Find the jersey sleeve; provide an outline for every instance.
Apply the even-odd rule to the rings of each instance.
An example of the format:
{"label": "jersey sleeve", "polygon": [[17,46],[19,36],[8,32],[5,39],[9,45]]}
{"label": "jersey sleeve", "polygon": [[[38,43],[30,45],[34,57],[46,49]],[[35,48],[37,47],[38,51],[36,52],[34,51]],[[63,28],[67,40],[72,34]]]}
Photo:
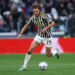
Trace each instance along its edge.
{"label": "jersey sleeve", "polygon": [[33,18],[31,17],[28,22],[28,24],[31,24],[33,22]]}
{"label": "jersey sleeve", "polygon": [[52,22],[52,17],[49,15],[47,15],[46,20],[48,23],[48,24]]}

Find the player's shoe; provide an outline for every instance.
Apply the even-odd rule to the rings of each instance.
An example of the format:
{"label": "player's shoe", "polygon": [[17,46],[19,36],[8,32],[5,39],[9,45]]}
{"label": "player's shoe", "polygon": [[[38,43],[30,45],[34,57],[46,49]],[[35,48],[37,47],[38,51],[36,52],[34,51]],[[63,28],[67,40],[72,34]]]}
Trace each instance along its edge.
{"label": "player's shoe", "polygon": [[60,54],[58,49],[56,49],[57,51],[56,56],[58,60],[60,58]]}
{"label": "player's shoe", "polygon": [[18,71],[25,71],[26,69],[22,67],[21,68],[20,67]]}

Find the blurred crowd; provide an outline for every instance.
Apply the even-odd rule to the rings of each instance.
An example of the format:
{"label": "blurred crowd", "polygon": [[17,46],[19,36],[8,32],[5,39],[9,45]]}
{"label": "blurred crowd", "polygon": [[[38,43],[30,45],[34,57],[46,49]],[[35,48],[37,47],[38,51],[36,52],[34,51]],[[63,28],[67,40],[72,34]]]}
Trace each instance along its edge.
{"label": "blurred crowd", "polygon": [[[52,16],[52,17],[54,20],[56,24],[57,25],[53,27],[52,30],[53,31],[64,31],[67,35],[68,33],[72,36],[74,36],[72,32],[74,32],[75,34],[75,24],[74,26],[75,22],[75,0],[0,0],[0,32],[13,32],[15,31],[20,32],[20,31],[24,25],[28,22],[29,19],[32,15],[33,14],[32,9],[32,4],[40,4],[42,8],[42,12]],[[31,32],[33,33],[37,31],[37,29],[35,25],[30,25],[26,32],[25,33]]]}

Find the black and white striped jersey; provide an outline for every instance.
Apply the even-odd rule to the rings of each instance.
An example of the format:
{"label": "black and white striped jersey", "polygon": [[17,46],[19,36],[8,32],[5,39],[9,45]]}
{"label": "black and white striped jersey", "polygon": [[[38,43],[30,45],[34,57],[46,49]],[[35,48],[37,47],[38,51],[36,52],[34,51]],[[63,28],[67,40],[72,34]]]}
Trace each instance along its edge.
{"label": "black and white striped jersey", "polygon": [[46,38],[50,38],[51,36],[51,30],[49,29],[47,29],[44,35],[40,32],[44,29],[42,28],[44,28],[48,26],[48,24],[52,22],[52,20],[51,16],[49,16],[43,13],[40,13],[40,15],[37,19],[37,16],[36,18],[34,14],[30,19],[28,24],[32,23],[33,22],[36,26],[37,24],[38,29],[37,34],[38,35],[41,37]]}

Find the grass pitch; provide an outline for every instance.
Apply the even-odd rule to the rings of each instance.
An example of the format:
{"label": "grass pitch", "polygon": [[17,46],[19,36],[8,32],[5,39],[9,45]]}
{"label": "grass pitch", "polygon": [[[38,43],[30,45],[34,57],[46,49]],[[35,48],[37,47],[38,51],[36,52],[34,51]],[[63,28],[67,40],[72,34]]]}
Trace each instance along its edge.
{"label": "grass pitch", "polygon": [[[10,55],[12,54],[0,55],[0,75],[75,75],[75,54],[74,53],[72,54],[61,54],[61,56],[59,60],[56,60],[58,59],[54,56],[50,58],[43,54],[33,54],[28,64],[27,70],[25,71],[18,71],[18,70],[23,64],[24,59],[25,55],[23,54],[14,54]],[[42,61],[46,61],[48,63],[48,67],[45,71],[41,71],[38,66],[38,64]]]}

